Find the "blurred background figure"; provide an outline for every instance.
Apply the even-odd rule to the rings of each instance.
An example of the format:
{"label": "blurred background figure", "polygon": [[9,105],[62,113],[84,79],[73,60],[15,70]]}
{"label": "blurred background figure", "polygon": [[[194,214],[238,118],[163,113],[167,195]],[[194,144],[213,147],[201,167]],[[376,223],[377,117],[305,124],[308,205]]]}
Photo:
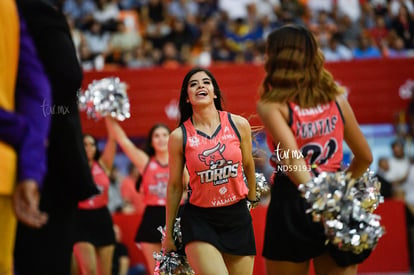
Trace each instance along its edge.
{"label": "blurred background figure", "polygon": [[[46,1],[32,0],[17,0],[17,4],[22,17],[25,21],[39,57],[51,86],[51,102],[45,98],[41,98],[45,103],[32,108],[25,106],[21,106],[33,111],[40,110],[45,111],[44,118],[51,119],[51,125],[47,141],[47,169],[40,195],[40,209],[48,214],[48,222],[41,229],[34,229],[23,223],[18,224],[15,247],[15,262],[16,272],[21,275],[29,275],[54,274],[69,275],[73,243],[75,218],[78,201],[97,193],[97,189],[93,182],[83,143],[77,101],[77,94],[82,82],[82,71],[79,65],[76,52],[67,21],[59,6]],[[33,83],[38,83],[39,78],[32,78]],[[29,155],[24,158],[31,159]]]}
{"label": "blurred background figure", "polygon": [[327,62],[334,61],[347,61],[352,60],[353,56],[352,50],[347,47],[344,43],[342,43],[340,34],[338,33],[334,33],[330,38],[326,46],[322,48],[323,54],[324,52],[325,59]]}
{"label": "blurred background figure", "polygon": [[146,260],[148,270],[154,270],[155,266],[154,252],[158,253],[161,249],[161,234],[157,228],[165,225],[165,215],[166,193],[167,184],[169,176],[168,163],[168,142],[170,131],[168,127],[164,124],[157,124],[152,126],[149,132],[144,151],[137,147],[128,137],[118,122],[113,119],[109,119],[108,129],[114,137],[124,152],[139,171],[140,177],[138,180],[136,188],[143,194],[145,208],[141,223],[136,234],[135,241],[142,250]]}
{"label": "blurred background figure", "polygon": [[[75,238],[75,243],[73,248],[74,262],[78,266],[73,268],[73,275],[79,270],[81,274],[95,274],[110,275],[112,268],[112,260],[115,242],[115,238],[113,230],[113,222],[108,208],[109,198],[109,190],[111,183],[111,170],[113,173],[113,162],[116,150],[116,143],[112,133],[109,133],[107,141],[102,152],[97,148],[97,143],[95,138],[89,134],[84,134],[84,144],[87,157],[94,181],[100,193],[78,202],[77,220]],[[106,123],[109,118],[105,118]]]}
{"label": "blurred background figure", "polygon": [[388,160],[388,169],[384,172],[383,170],[387,169],[387,165],[385,163],[381,163],[382,167],[380,168],[383,173],[385,179],[392,184],[392,198],[404,201],[404,186],[407,181],[409,175],[411,163],[409,159],[405,154],[404,145],[403,141],[399,140],[395,140],[391,145],[392,152],[392,156]]}

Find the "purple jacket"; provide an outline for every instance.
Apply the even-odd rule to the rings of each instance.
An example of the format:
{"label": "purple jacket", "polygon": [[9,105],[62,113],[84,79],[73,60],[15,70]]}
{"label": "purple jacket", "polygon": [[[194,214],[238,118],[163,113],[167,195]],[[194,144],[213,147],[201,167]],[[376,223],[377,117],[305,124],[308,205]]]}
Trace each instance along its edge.
{"label": "purple jacket", "polygon": [[15,96],[16,107],[14,112],[10,112],[0,108],[0,139],[14,147],[18,154],[18,171],[17,180],[18,182],[25,179],[34,179],[41,188],[47,168],[47,161],[46,157],[47,149],[47,139],[49,134],[51,109],[52,107],[51,90],[49,82],[42,65],[37,55],[36,49],[30,36],[24,20],[20,16],[20,47],[18,73]]}

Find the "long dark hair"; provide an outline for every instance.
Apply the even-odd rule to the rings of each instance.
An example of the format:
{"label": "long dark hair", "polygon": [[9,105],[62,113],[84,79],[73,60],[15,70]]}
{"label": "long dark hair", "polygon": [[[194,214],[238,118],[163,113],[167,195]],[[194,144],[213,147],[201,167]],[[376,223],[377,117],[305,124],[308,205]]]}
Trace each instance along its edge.
{"label": "long dark hair", "polygon": [[193,112],[192,105],[187,102],[188,96],[187,90],[190,78],[196,73],[201,72],[205,72],[211,80],[214,88],[214,92],[216,96],[214,103],[217,110],[223,110],[222,106],[223,98],[220,89],[216,80],[212,73],[208,69],[202,68],[197,67],[190,70],[185,76],[182,83],[180,96],[179,103],[179,108],[180,114],[179,125],[183,124],[187,120],[192,116]]}
{"label": "long dark hair", "polygon": [[98,151],[98,146],[96,138],[90,134],[87,133],[83,135],[83,141],[86,137],[90,137],[93,140],[96,150],[94,155],[93,158],[94,161],[98,161],[101,155],[101,153],[99,149]]}
{"label": "long dark hair", "polygon": [[[143,150],[151,157],[155,155],[155,150],[152,144],[152,138],[155,131],[156,130],[159,128],[164,128],[170,133],[171,131],[167,125],[163,123],[157,123],[152,126],[149,132],[146,140],[145,145]],[[135,183],[135,187],[138,192],[142,183],[143,178],[141,173],[140,172]]]}

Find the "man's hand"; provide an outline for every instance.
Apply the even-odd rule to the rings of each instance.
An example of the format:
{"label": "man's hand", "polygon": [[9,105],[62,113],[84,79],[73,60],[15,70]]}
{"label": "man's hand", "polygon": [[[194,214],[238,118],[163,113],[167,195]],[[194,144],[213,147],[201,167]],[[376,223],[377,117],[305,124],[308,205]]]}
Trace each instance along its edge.
{"label": "man's hand", "polygon": [[31,227],[38,228],[42,227],[47,221],[48,217],[46,213],[40,211],[39,207],[40,195],[38,191],[37,185],[35,181],[29,179],[18,183],[14,192],[13,197],[14,210],[18,220],[27,225]]}

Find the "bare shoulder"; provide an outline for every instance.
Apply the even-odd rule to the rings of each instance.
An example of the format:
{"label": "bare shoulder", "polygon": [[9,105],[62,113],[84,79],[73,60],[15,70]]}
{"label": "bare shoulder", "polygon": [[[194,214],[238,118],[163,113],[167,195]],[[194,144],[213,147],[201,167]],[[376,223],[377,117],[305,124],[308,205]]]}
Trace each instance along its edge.
{"label": "bare shoulder", "polygon": [[250,135],[251,133],[251,128],[250,124],[247,119],[242,116],[233,114],[231,114],[231,117],[236,127],[240,133],[242,137],[245,137]]}
{"label": "bare shoulder", "polygon": [[258,101],[257,104],[256,108],[259,115],[262,116],[266,115],[273,111],[277,111],[284,110],[287,106],[286,104],[278,102],[260,101]]}
{"label": "bare shoulder", "polygon": [[171,132],[169,136],[169,143],[170,145],[181,144],[183,141],[183,133],[181,128],[179,127],[178,127]]}
{"label": "bare shoulder", "polygon": [[183,152],[183,143],[184,145],[183,136],[184,136],[181,128],[179,127],[178,127],[171,132],[169,136],[168,147],[168,149],[170,157],[176,156],[182,154]]}
{"label": "bare shoulder", "polygon": [[347,103],[347,100],[345,96],[346,95],[340,94],[342,95],[338,95],[336,98],[336,102],[341,105],[345,103],[346,101]]}
{"label": "bare shoulder", "polygon": [[257,106],[257,112],[259,116],[262,120],[266,120],[272,117],[276,114],[280,114],[285,118],[283,119],[288,120],[289,116],[289,110],[288,105],[287,103],[277,102],[262,101],[258,101]]}
{"label": "bare shoulder", "polygon": [[250,128],[250,124],[246,118],[242,116],[234,114],[231,114],[231,118],[235,124],[237,128],[246,128],[246,127]]}
{"label": "bare shoulder", "polygon": [[340,95],[336,97],[336,101],[337,103],[340,107],[342,113],[346,118],[351,111],[352,113],[351,109],[352,110],[350,105],[345,95]]}

